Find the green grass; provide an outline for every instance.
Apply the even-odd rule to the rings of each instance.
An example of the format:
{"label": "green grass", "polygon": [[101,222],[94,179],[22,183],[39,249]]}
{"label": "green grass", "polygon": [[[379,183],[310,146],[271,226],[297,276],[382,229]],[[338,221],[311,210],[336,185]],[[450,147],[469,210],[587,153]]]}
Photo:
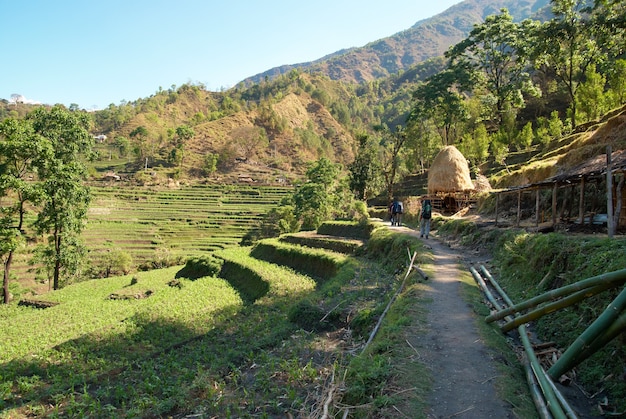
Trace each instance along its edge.
{"label": "green grass", "polygon": [[[626,240],[621,236],[611,239],[600,236],[552,233],[544,234],[533,234],[520,229],[494,229],[482,231],[470,223],[448,222],[438,229],[438,233],[456,239],[469,246],[487,248],[493,255],[491,273],[505,290],[514,303],[519,303],[550,290],[578,282],[587,278],[622,269],[626,266]],[[626,354],[623,343],[618,337],[576,368],[577,382],[590,394],[600,392],[608,397],[610,408],[620,412],[626,411],[626,384],[613,372],[626,370]],[[601,314],[617,295],[619,291],[614,289],[584,300],[571,307],[548,314],[533,323],[533,330],[541,341],[555,342],[562,352],[569,347],[594,320]]]}
{"label": "green grass", "polygon": [[[349,337],[348,329],[358,317],[363,336],[367,336],[377,317],[366,313],[380,313],[397,284],[388,268],[366,258],[358,260],[341,255],[335,275],[320,284],[292,268],[252,257],[248,247],[221,250],[214,254],[236,269],[223,269],[219,278],[177,279],[174,287],[172,281],[182,266],[113,278],[83,282],[46,294],[46,300],[60,302],[56,307],[41,310],[13,305],[0,307],[1,333],[11,339],[0,342],[2,357],[0,367],[0,418],[42,417],[159,417],[198,414],[221,417],[309,417],[319,413],[334,373],[340,374],[351,358],[344,345],[357,345],[362,336]],[[242,298],[241,287],[252,281],[266,285],[255,299]],[[109,294],[144,294],[152,293],[145,299],[109,300]],[[323,323],[323,327],[308,326]]]}

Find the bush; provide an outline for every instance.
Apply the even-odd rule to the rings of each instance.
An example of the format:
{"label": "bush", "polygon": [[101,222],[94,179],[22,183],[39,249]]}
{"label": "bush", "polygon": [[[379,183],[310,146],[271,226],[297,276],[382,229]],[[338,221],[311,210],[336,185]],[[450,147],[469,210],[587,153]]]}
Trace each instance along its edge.
{"label": "bush", "polygon": [[374,228],[373,224],[366,222],[342,221],[334,221],[330,222],[325,222],[317,228],[317,233],[322,234],[340,237],[347,237],[361,239],[368,239],[370,236]]}
{"label": "bush", "polygon": [[222,268],[223,260],[210,255],[206,256],[189,259],[183,268],[176,273],[175,278],[197,279],[202,277],[215,276],[219,273]]}

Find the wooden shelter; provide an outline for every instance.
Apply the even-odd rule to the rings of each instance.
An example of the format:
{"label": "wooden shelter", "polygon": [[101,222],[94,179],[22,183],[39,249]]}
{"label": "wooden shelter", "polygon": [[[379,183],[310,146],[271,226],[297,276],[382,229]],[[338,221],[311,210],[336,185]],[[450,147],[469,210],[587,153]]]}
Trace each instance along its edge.
{"label": "wooden shelter", "polygon": [[[626,228],[626,212],[621,210],[626,204],[626,192],[624,177],[626,170],[626,150],[611,152],[611,147],[607,147],[607,153],[598,155],[541,182],[496,191],[497,198],[496,205],[496,225],[498,221],[498,204],[502,194],[517,193],[517,214],[516,225],[520,226],[521,202],[523,193],[529,192],[535,194],[535,224],[537,228],[544,220],[540,196],[540,192],[544,190],[551,190],[552,194],[551,207],[548,211],[551,215],[550,226],[554,227],[559,221],[568,221],[569,215],[574,210],[564,208],[575,203],[563,197],[560,210],[558,206],[558,194],[560,190],[569,189],[571,194],[572,188],[578,188],[578,197],[576,223],[581,225],[586,224],[607,224],[610,237],[615,230]],[[586,194],[587,186],[592,184],[597,186],[601,184],[606,192],[607,202],[588,202]]]}
{"label": "wooden shelter", "polygon": [[446,146],[436,156],[428,172],[428,196],[433,203],[433,207],[443,212],[455,212],[459,209],[469,205],[472,201],[475,187],[470,176],[469,166],[467,160],[459,150],[453,146]]}

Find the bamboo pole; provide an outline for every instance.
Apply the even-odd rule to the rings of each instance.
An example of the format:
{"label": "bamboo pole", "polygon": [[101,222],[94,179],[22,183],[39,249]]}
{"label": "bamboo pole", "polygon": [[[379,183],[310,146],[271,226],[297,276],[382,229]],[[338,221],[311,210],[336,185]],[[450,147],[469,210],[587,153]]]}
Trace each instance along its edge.
{"label": "bamboo pole", "polygon": [[575,363],[572,368],[576,366],[591,356],[607,344],[626,330],[626,311],[622,311],[617,319],[597,338],[594,341],[588,348],[584,349],[576,359]]}
{"label": "bamboo pole", "polygon": [[399,294],[401,293],[404,288],[407,279],[409,275],[413,268],[415,259],[418,253],[415,251],[412,256],[410,260],[410,264],[407,270],[403,280],[396,292],[392,297],[388,303],[385,309],[378,320],[367,341],[362,349],[361,353],[364,353],[366,349],[373,340],[379,329],[383,321],[392,304],[396,299]]}
{"label": "bamboo pole", "polygon": [[517,329],[526,352],[530,359],[531,366],[540,386],[548,407],[552,414],[559,419],[565,419],[566,416],[553,389],[548,382],[549,379],[545,373],[538,360],[531,345],[525,325],[522,325]]}
{"label": "bamboo pole", "polygon": [[563,395],[559,391],[553,381],[547,376],[547,381],[549,385],[550,385],[554,392],[556,397],[563,408],[568,418],[577,418],[577,414],[571,407]]}
{"label": "bamboo pole", "polygon": [[507,306],[509,306],[509,307],[514,305],[512,301],[505,292],[495,280],[490,273],[484,266],[485,265],[480,265],[480,269],[483,274],[487,279],[494,287],[502,297],[505,301]]}
{"label": "bamboo pole", "polygon": [[594,322],[573,342],[563,354],[548,371],[548,375],[556,380],[562,375],[571,369],[578,356],[615,321],[626,306],[626,287]]}
{"label": "bamboo pole", "polygon": [[619,284],[611,283],[605,283],[581,290],[559,300],[548,304],[522,315],[517,317],[501,326],[502,333],[506,333],[520,325],[536,320],[541,317],[566,307],[568,307],[584,299],[598,294],[608,289],[619,286]]}
{"label": "bamboo pole", "polygon": [[591,287],[605,283],[622,283],[626,282],[626,269],[620,270],[608,273],[585,279],[569,285],[549,291],[540,295],[509,307],[486,317],[486,322],[492,322],[502,319],[508,315],[536,306],[543,302],[556,299],[569,294]]}
{"label": "bamboo pole", "polygon": [[526,377],[529,384],[531,395],[532,398],[540,418],[545,419],[551,419],[552,416],[546,404],[538,382],[530,363],[526,354],[522,354],[522,363],[524,367],[526,373]]}
{"label": "bamboo pole", "polygon": [[[548,407],[556,419],[566,419],[565,414],[552,388],[548,383],[548,379],[537,358],[531,345],[525,325],[518,326],[518,331],[527,355],[529,359],[531,367],[545,398]],[[496,308],[500,305],[488,288],[485,282],[479,273],[472,267],[469,268],[473,276],[489,300]],[[492,285],[500,292],[502,289],[490,275],[487,275]],[[508,305],[512,302],[506,294],[502,290],[501,295]]]}
{"label": "bamboo pole", "polygon": [[481,288],[493,306],[497,309],[500,305],[495,297],[488,288],[482,277],[474,267],[469,267],[470,271],[475,279],[479,284]]}

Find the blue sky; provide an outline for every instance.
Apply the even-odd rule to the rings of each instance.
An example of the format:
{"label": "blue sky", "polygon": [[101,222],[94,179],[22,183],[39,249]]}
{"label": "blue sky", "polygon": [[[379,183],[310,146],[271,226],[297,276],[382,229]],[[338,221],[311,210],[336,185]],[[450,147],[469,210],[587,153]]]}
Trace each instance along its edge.
{"label": "blue sky", "polygon": [[13,94],[22,95],[26,100],[49,104],[61,103],[67,106],[74,103],[85,109],[99,109],[125,101],[132,101],[150,96],[159,90],[188,83],[202,83],[210,90],[229,88],[245,78],[277,66],[312,61],[344,48],[358,47],[409,28],[418,21],[438,14],[462,0],[357,0],[318,0],[314,2],[275,0],[258,1],[250,0],[0,0],[0,53],[2,57],[0,71],[0,98],[9,100]]}

